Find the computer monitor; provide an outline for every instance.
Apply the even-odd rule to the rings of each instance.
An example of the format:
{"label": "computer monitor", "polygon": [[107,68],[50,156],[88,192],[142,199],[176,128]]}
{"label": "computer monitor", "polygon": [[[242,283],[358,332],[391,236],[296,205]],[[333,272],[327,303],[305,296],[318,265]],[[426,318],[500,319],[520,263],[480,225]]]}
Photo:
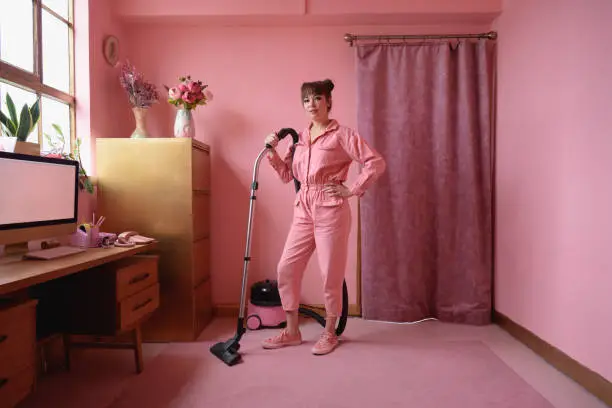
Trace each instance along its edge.
{"label": "computer monitor", "polygon": [[0,152],[0,245],[22,245],[30,241],[69,235],[77,229],[79,172],[79,161],[4,152]]}

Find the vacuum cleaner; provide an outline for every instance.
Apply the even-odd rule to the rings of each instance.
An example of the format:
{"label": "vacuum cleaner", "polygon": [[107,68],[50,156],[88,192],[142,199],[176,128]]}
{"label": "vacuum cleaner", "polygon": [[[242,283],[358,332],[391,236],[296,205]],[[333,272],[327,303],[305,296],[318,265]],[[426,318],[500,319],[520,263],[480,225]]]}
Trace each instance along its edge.
{"label": "vacuum cleaner", "polygon": [[250,299],[247,309],[246,325],[249,330],[274,329],[286,327],[285,313],[283,309],[278,288],[278,281],[267,279],[266,280],[257,282],[252,285]]}
{"label": "vacuum cleaner", "polygon": [[[243,269],[240,306],[237,324],[237,329],[235,335],[227,341],[217,343],[210,347],[211,353],[229,366],[234,366],[243,360],[239,352],[240,346],[240,340],[246,331],[245,322],[246,297],[247,293],[248,269],[249,263],[251,259],[250,255],[252,227],[256,196],[256,192],[258,189],[258,175],[260,163],[264,155],[273,146],[266,144],[265,148],[260,152],[256,159],[253,170],[253,178],[251,186],[250,203],[245,252]],[[338,336],[343,333],[346,325],[348,314],[348,292],[345,280],[343,283],[343,292],[342,311],[335,331]],[[299,314],[312,318],[325,328],[325,318],[312,309],[300,304]],[[295,151],[295,145],[299,139],[298,133],[293,128],[283,128],[277,134],[279,140],[284,139],[287,135],[291,134],[293,140],[292,151],[292,155]],[[294,178],[295,189],[297,194],[300,188],[300,182]],[[283,323],[279,320],[278,325]]]}

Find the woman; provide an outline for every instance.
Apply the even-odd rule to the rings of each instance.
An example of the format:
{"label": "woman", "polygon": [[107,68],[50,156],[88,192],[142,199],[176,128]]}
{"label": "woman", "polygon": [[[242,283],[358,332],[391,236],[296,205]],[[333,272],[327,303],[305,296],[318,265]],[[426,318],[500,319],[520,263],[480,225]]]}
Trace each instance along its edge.
{"label": "woman", "polygon": [[[302,83],[301,92],[303,106],[311,123],[301,134],[292,159],[292,145],[282,159],[275,150],[279,140],[275,133],[266,136],[265,143],[273,147],[267,154],[269,162],[285,183],[292,181],[294,176],[302,184],[295,200],[293,220],[278,267],[278,285],[283,308],[287,318],[287,325],[280,334],[264,341],[263,348],[271,349],[302,344],[298,321],[298,313],[303,273],[316,247],[323,279],[326,316],[326,326],[320,338],[311,351],[318,355],[330,353],[339,344],[335,332],[336,322],[342,306],[342,288],[346,266],[349,233],[351,226],[350,208],[347,199],[352,196],[362,196],[366,190],[385,170],[386,164],[382,157],[354,130],[344,126],[329,117],[332,101],[331,93],[334,87],[331,80]],[[346,181],[349,168],[354,160],[363,166],[361,173],[350,189],[342,184]]]}

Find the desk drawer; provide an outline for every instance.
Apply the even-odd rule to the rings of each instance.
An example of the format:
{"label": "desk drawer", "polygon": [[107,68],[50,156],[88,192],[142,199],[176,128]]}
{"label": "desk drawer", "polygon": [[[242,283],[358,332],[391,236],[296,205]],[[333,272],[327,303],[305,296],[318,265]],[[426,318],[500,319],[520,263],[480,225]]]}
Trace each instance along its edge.
{"label": "desk drawer", "polygon": [[120,301],[150,286],[158,281],[158,272],[157,268],[158,256],[134,256],[119,267],[116,273],[116,291],[117,301]]}
{"label": "desk drawer", "polygon": [[119,305],[119,330],[126,330],[131,328],[140,320],[147,315],[155,310],[159,307],[159,284],[157,283],[128,298],[121,301]]}
{"label": "desk drawer", "polygon": [[0,363],[0,378],[5,378],[30,365],[33,365],[35,356],[36,320],[36,301],[28,301],[28,302],[10,307],[4,307],[0,306]]}
{"label": "desk drawer", "polygon": [[0,408],[13,408],[29,394],[33,389],[35,376],[34,367],[33,365],[10,377],[4,377],[0,375]]}

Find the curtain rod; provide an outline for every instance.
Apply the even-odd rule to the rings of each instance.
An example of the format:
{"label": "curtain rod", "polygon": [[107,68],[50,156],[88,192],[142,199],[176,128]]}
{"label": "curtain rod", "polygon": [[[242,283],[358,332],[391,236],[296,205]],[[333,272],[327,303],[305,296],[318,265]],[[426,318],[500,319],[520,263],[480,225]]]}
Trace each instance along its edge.
{"label": "curtain rod", "polygon": [[497,32],[491,31],[486,33],[472,34],[460,34],[438,35],[354,35],[349,33],[345,34],[344,39],[351,47],[356,40],[398,40],[421,39],[448,39],[471,38],[482,38],[494,40],[497,39]]}

